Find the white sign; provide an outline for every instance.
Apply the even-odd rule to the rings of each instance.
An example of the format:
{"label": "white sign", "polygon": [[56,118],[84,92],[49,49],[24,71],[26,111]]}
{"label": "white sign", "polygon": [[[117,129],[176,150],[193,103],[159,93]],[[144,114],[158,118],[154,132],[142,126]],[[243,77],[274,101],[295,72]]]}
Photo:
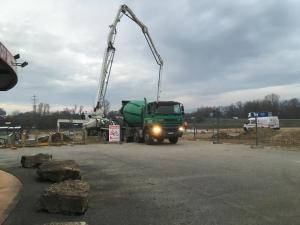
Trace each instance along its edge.
{"label": "white sign", "polygon": [[109,142],[119,142],[120,140],[120,125],[109,125]]}

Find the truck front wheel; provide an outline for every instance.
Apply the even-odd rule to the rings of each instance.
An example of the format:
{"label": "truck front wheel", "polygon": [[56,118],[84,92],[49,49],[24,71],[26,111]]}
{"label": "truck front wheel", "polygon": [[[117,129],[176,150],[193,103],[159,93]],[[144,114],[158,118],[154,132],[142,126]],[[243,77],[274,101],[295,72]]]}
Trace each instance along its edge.
{"label": "truck front wheel", "polygon": [[171,144],[176,144],[178,141],[178,137],[171,137],[170,136],[169,141]]}

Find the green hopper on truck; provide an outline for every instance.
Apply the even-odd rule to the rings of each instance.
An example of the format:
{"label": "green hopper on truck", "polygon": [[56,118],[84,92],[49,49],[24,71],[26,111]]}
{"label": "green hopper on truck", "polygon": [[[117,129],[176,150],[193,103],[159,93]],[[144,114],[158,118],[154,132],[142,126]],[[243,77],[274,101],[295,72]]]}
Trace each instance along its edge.
{"label": "green hopper on truck", "polygon": [[182,136],[184,129],[183,124],[184,108],[182,104],[178,102],[170,101],[165,101],[151,102],[147,103],[146,99],[142,100],[122,101],[122,107],[120,111],[123,117],[123,124],[122,128],[123,138],[126,142],[144,142],[147,144],[152,144],[156,141],[158,143],[162,143],[164,139],[168,139],[171,144],[177,144],[178,138]]}

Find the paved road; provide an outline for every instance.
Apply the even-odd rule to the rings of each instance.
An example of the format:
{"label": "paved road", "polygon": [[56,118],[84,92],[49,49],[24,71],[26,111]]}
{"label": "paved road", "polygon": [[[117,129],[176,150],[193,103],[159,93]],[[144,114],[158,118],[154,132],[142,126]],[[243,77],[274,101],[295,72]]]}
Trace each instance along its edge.
{"label": "paved road", "polygon": [[[78,221],[83,220],[92,225],[144,225],[169,224],[173,225],[192,224],[198,225],[203,224],[212,225],[257,224],[300,224],[300,152],[276,150],[272,149],[258,149],[254,150],[242,145],[216,145],[206,142],[180,142],[176,145],[167,144],[154,146],[149,146],[142,144],[126,144],[96,145],[36,148],[29,148],[15,151],[11,150],[0,150],[0,169],[4,169],[16,175],[24,184],[23,197],[4,225],[15,225],[28,224],[36,225],[54,221]],[[78,161],[83,171],[83,179],[91,184],[90,207],[84,216],[53,215],[43,212],[35,212],[35,204],[39,195],[48,184],[36,181],[35,169],[23,169],[19,167],[20,154],[37,153],[46,152],[53,154],[55,159],[74,159]]]}

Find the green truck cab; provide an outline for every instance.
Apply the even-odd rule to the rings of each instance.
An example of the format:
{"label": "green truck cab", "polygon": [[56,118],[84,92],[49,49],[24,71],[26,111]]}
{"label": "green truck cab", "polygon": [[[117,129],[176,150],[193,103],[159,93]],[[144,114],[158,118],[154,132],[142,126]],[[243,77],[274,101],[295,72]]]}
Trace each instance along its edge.
{"label": "green truck cab", "polygon": [[177,144],[178,138],[182,136],[184,130],[183,125],[184,108],[182,104],[178,102],[169,101],[149,102],[148,104],[145,98],[144,100],[122,101],[122,107],[120,111],[123,117],[123,123],[122,130],[124,140],[127,142],[133,141],[138,142],[144,142],[147,144],[152,144],[156,141],[158,143],[162,143],[164,139],[168,139],[171,144]]}

